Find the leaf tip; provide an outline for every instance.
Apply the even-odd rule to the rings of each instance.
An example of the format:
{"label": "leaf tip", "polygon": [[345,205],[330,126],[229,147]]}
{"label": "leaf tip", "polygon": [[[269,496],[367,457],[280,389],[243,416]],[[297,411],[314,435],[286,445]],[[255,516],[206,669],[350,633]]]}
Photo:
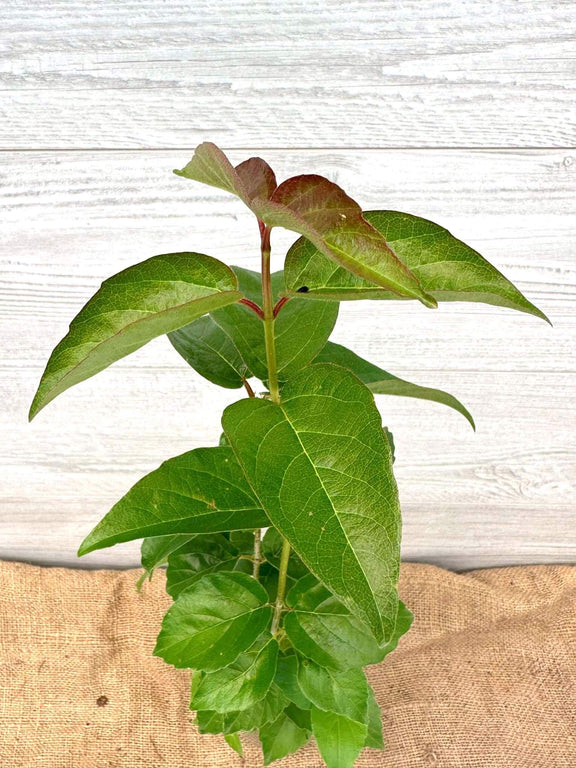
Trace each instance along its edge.
{"label": "leaf tip", "polygon": [[77,557],[82,557],[90,552],[95,548],[90,541],[90,535],[84,539],[84,540],[80,545],[77,552]]}
{"label": "leaf tip", "polygon": [[430,294],[422,292],[421,302],[428,308],[434,309],[438,308],[438,303],[436,299]]}
{"label": "leaf tip", "polygon": [[518,304],[515,308],[519,309],[543,320],[551,327],[554,327],[553,324],[547,315],[534,304],[526,299],[526,297],[522,296],[523,301],[522,305],[518,306]]}
{"label": "leaf tip", "polygon": [[138,579],[135,586],[136,588],[137,593],[140,593],[145,582],[147,577],[147,571],[144,571]]}
{"label": "leaf tip", "polygon": [[552,322],[546,314],[540,310],[538,310],[538,312],[536,316],[539,317],[545,321],[549,326],[553,328],[554,327]]}
{"label": "leaf tip", "polygon": [[38,414],[42,410],[46,403],[40,400],[39,395],[40,388],[39,387],[34,396],[28,412],[28,422],[31,422]]}

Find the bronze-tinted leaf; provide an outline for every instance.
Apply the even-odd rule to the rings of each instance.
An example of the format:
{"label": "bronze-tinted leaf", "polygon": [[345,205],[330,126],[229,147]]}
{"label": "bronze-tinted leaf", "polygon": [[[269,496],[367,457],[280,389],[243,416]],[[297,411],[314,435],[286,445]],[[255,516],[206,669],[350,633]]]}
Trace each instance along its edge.
{"label": "bronze-tinted leaf", "polygon": [[418,278],[403,264],[389,247],[381,233],[363,217],[360,206],[337,185],[322,176],[314,175],[301,175],[287,180],[278,186],[269,200],[254,200],[252,208],[261,220],[270,226],[280,226],[298,232],[309,240],[326,257],[355,275],[401,295],[418,299],[428,306],[436,306],[435,299],[422,290]]}
{"label": "bronze-tinted leaf", "polygon": [[214,143],[206,142],[197,147],[191,160],[182,170],[175,170],[174,174],[193,180],[227,191],[237,196],[250,208],[253,199],[260,198],[268,198],[276,187],[276,181],[274,173],[268,164],[261,158],[253,157],[234,167],[223,152]]}

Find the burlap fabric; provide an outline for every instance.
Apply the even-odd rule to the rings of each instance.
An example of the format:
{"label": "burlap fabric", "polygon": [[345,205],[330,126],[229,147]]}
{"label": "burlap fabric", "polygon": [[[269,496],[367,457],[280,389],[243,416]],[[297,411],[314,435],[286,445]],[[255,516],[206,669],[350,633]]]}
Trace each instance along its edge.
{"label": "burlap fabric", "polygon": [[[576,568],[548,566],[493,569],[459,575],[427,565],[404,564],[400,594],[415,614],[415,627],[385,663],[368,671],[382,710],[387,752],[366,751],[357,764],[365,768],[575,768],[576,760]],[[139,595],[134,588],[139,572],[88,571],[44,568],[6,562],[0,565],[0,765],[4,768],[230,768],[263,765],[257,745],[247,741],[244,762],[218,736],[198,736],[187,708],[189,673],[175,670],[151,655],[162,614],[169,605],[162,572]],[[318,768],[321,764],[313,744],[301,753],[275,764],[280,768]]]}

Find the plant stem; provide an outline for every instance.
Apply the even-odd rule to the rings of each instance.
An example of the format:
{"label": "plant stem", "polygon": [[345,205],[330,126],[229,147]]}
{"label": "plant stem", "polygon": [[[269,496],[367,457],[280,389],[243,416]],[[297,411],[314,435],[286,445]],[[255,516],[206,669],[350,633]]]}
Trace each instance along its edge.
{"label": "plant stem", "polygon": [[[261,561],[261,544],[262,532],[260,528],[254,530],[253,566],[253,577],[258,581]],[[242,380],[249,397],[254,399],[255,393],[247,380],[244,377]]]}
{"label": "plant stem", "polygon": [[[280,404],[280,397],[278,381],[274,329],[275,316],[270,271],[270,230],[263,222],[259,221],[261,240],[262,290],[265,340],[268,374],[268,385],[271,398],[274,403]],[[290,543],[284,538],[282,549],[279,571],[278,587],[271,630],[273,634],[277,632],[284,604],[284,599],[286,588],[287,571],[290,553]]]}
{"label": "plant stem", "polygon": [[253,569],[253,578],[258,579],[259,575],[261,560],[261,529],[259,528],[254,531],[254,546]]}
{"label": "plant stem", "polygon": [[270,229],[260,221],[261,243],[261,261],[262,283],[263,313],[263,318],[268,374],[268,385],[272,401],[279,405],[280,400],[277,370],[274,330],[274,306],[271,283],[270,268]]}
{"label": "plant stem", "polygon": [[278,631],[281,614],[284,607],[284,600],[286,588],[287,572],[290,553],[290,543],[284,538],[281,555],[279,571],[278,587],[273,619],[270,633],[274,634]]}

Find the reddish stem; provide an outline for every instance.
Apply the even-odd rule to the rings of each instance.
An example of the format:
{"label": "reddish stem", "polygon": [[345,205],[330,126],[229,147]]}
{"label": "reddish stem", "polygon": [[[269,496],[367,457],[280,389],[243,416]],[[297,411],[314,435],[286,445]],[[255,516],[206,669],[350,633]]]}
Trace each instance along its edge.
{"label": "reddish stem", "polygon": [[262,310],[260,306],[251,300],[246,298],[242,298],[239,303],[243,304],[251,309],[262,319],[264,319],[264,315]]}
{"label": "reddish stem", "polygon": [[242,381],[245,388],[248,394],[248,396],[252,398],[256,396],[251,386],[247,380],[243,378]]}
{"label": "reddish stem", "polygon": [[261,249],[269,251],[270,249],[270,240],[271,230],[262,220],[258,219],[258,222],[261,239]]}
{"label": "reddish stem", "polygon": [[289,301],[290,297],[288,297],[284,296],[279,299],[275,305],[273,310],[273,314],[274,318],[276,317],[284,305]]}

